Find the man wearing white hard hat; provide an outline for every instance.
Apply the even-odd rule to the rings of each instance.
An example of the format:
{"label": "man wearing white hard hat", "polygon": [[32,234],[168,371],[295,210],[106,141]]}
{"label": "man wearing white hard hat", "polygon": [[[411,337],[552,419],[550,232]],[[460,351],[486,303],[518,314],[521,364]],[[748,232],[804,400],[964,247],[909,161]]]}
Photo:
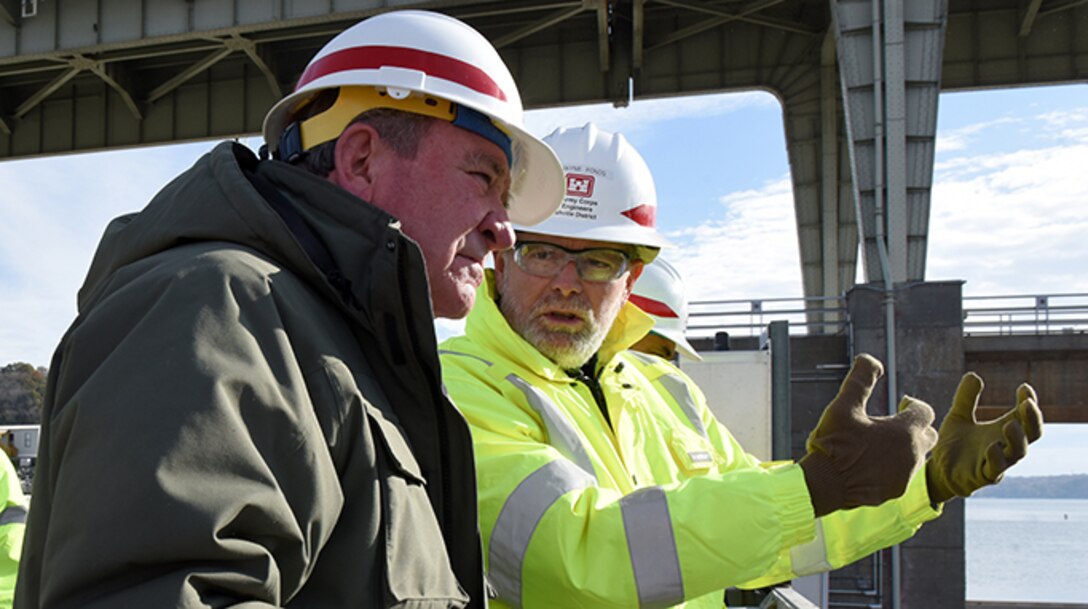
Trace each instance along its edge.
{"label": "man wearing white hard hat", "polygon": [[464,316],[473,305],[487,254],[513,246],[512,221],[531,224],[550,216],[561,200],[562,170],[550,148],[524,130],[518,90],[496,51],[484,37],[462,22],[431,12],[399,11],[374,16],[340,33],[309,62],[294,91],[269,110],[263,132],[271,159],[259,159],[238,143],[222,143],[161,191],[141,212],[118,219],[108,227],[80,294],[79,316],[62,340],[51,366],[30,522],[14,606],[20,609],[134,607],[483,607],[486,603],[470,431],[442,389],[432,318]]}
{"label": "man wearing white hard hat", "polygon": [[632,350],[659,356],[673,362],[679,354],[694,361],[702,361],[701,357],[686,338],[685,333],[688,320],[688,304],[683,281],[679,273],[667,260],[659,256],[652,263],[645,265],[627,300],[653,319],[654,325],[650,332],[631,346]]}
{"label": "man wearing white hard hat", "polygon": [[[518,245],[497,255],[462,335],[440,345],[445,385],[472,428],[478,468],[480,511],[490,586],[496,591],[495,607],[722,607],[723,590],[731,586],[758,587],[839,566],[911,536],[922,523],[937,516],[921,469],[923,457],[936,438],[930,406],[907,397],[898,417],[868,418],[863,409],[881,370],[878,361],[861,355],[809,441],[809,452],[799,463],[763,464],[747,453],[712,416],[699,389],[673,363],[628,349],[651,329],[654,320],[628,301],[638,279],[667,241],[655,230],[657,202],[649,167],[623,136],[588,126],[558,130],[545,138],[563,162],[567,186],[564,204],[553,217],[534,227],[518,226]],[[982,450],[956,455],[947,462],[974,466]],[[1034,407],[1033,397],[1024,392],[1024,410]]]}

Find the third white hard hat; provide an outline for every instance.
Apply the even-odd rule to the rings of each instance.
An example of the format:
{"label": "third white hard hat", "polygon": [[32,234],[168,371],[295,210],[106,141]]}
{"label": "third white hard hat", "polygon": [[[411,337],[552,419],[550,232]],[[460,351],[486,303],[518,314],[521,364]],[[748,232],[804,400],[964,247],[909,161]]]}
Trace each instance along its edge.
{"label": "third white hard hat", "polygon": [[655,257],[659,248],[672,244],[656,230],[657,197],[652,175],[644,160],[622,134],[609,132],[589,123],[581,127],[557,129],[543,139],[558,155],[563,168],[566,185],[565,197],[558,211],[544,222],[532,227],[514,226],[534,233],[628,244],[638,246],[639,258],[648,263]]}
{"label": "third white hard hat", "polygon": [[678,271],[664,258],[659,257],[651,263],[644,266],[642,274],[638,279],[628,300],[655,319],[655,325],[652,331],[674,342],[679,352],[686,357],[698,361],[703,360],[685,337],[688,318],[688,304],[683,281]]}

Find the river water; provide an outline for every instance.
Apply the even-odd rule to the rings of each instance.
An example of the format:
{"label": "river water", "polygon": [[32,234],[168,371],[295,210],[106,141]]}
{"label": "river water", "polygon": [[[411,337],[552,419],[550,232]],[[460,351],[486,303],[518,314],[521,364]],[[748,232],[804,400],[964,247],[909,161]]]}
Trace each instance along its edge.
{"label": "river water", "polygon": [[1088,499],[1013,499],[977,498],[966,500],[965,511],[966,597],[970,600],[1088,603]]}

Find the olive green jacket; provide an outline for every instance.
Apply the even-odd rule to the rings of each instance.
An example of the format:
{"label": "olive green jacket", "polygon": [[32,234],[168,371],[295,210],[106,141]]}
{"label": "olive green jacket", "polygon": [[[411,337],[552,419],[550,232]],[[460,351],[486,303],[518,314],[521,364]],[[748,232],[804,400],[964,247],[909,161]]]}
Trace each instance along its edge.
{"label": "olive green jacket", "polygon": [[246,148],[223,142],[167,186],[139,213],[118,218],[108,227],[79,295],[79,315],[63,338],[52,360],[43,415],[43,431],[15,605],[18,609],[133,607],[287,607],[324,608],[485,606],[470,435],[441,386],[423,257],[392,217],[324,180],[277,161],[258,162]]}

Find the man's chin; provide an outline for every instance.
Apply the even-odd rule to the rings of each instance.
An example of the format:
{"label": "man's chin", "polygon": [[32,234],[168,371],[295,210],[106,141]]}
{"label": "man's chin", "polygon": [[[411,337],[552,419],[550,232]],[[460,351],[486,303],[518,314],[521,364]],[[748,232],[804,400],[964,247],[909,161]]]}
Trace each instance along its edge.
{"label": "man's chin", "polygon": [[592,350],[584,344],[584,340],[565,332],[548,332],[538,328],[536,333],[528,340],[541,353],[564,368],[574,368],[579,367],[587,361],[592,354]]}
{"label": "man's chin", "polygon": [[458,287],[451,291],[454,293],[444,296],[436,294],[432,297],[433,301],[433,314],[434,318],[461,319],[468,315],[475,303],[476,297],[476,289],[470,285]]}
{"label": "man's chin", "polygon": [[586,353],[569,347],[564,349],[553,349],[548,352],[541,350],[548,358],[564,369],[574,369],[582,367],[592,356],[592,352]]}

